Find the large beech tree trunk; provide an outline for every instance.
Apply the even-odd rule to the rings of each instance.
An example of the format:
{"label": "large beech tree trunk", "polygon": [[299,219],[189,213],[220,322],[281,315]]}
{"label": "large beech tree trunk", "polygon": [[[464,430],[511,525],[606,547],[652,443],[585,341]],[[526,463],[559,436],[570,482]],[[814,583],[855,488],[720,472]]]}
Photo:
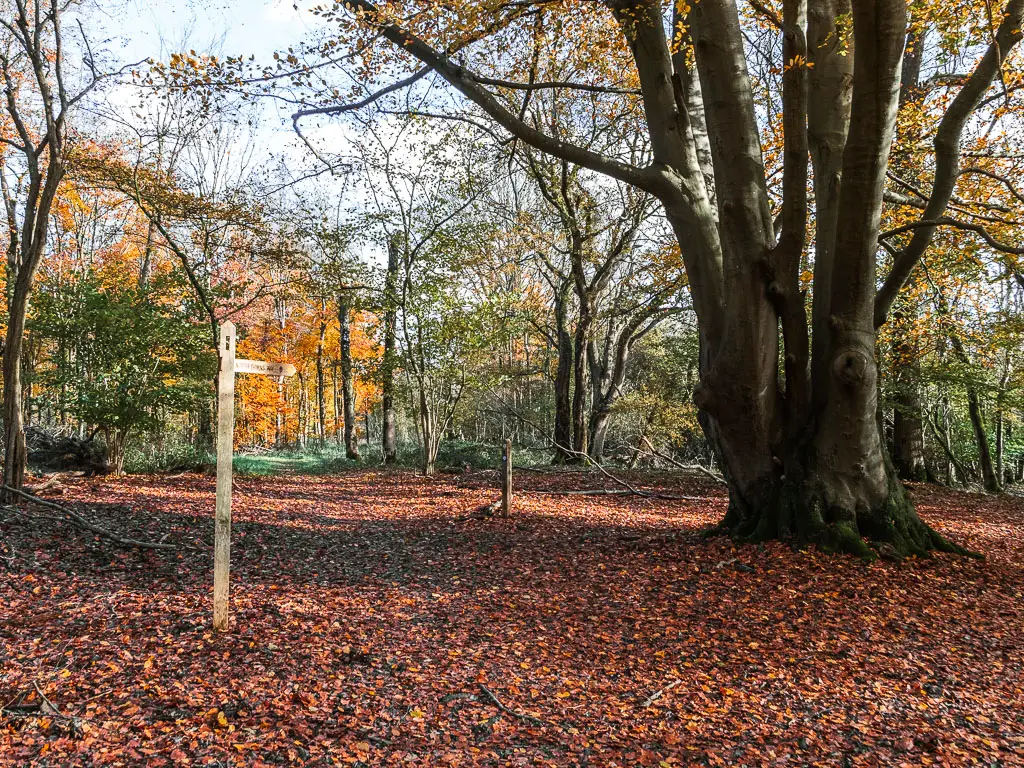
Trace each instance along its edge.
{"label": "large beech tree trunk", "polygon": [[[381,16],[369,0],[348,1],[381,36],[426,64],[516,138],[552,155],[636,186],[659,198],[677,239],[687,274],[700,337],[700,383],[693,394],[700,420],[730,487],[730,505],[718,530],[745,540],[780,538],[865,556],[923,554],[932,549],[958,550],[919,519],[888,459],[877,423],[876,332],[931,241],[959,176],[959,145],[964,127],[1021,37],[1024,0],[1007,0],[987,50],[949,103],[935,133],[934,178],[929,199],[904,248],[893,250],[890,269],[876,290],[880,218],[899,95],[908,17],[904,0],[783,0],[780,23],[783,43],[782,118],[784,129],[782,198],[776,231],[760,143],[760,133],[736,0],[703,0],[680,7],[670,36],[660,0],[612,0],[608,2],[635,62],[652,161],[643,167],[581,147],[524,120],[489,91],[485,80],[394,21],[398,15]],[[809,159],[813,162],[816,209],[812,313],[808,319],[800,276],[807,244]],[[692,41],[695,80],[687,56],[673,56],[672,40]]]}

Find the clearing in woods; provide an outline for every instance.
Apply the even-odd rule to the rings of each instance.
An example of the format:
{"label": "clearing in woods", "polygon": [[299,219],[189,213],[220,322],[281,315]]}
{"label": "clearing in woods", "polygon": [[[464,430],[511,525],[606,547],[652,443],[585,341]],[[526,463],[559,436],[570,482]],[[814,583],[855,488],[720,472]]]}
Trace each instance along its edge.
{"label": "clearing in woods", "polygon": [[[62,499],[90,500],[93,520],[128,536],[179,543],[179,552],[127,550],[54,522],[0,512],[0,764],[5,766],[178,765],[523,765],[564,766],[1017,764],[1024,759],[1024,504],[1020,499],[988,497],[919,486],[913,492],[923,517],[943,533],[988,555],[985,561],[954,557],[869,565],[774,544],[759,548],[700,538],[699,529],[721,518],[725,494],[709,481],[636,475],[636,482],[699,500],[519,493],[511,520],[473,515],[496,498],[496,472],[426,479],[404,472],[357,471],[333,477],[300,475],[236,479],[231,632],[210,631],[213,477],[193,475],[76,482]],[[603,484],[599,475],[519,473],[522,490]]]}

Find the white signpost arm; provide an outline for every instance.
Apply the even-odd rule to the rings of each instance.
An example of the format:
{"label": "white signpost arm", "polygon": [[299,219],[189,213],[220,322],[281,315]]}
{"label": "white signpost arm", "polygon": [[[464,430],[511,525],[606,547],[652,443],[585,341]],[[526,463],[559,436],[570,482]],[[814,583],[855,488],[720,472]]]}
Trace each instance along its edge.
{"label": "white signpost arm", "polygon": [[236,338],[234,323],[227,321],[220,325],[218,393],[216,506],[215,515],[213,625],[216,630],[227,631],[229,622],[229,584],[231,517],[233,435],[234,419],[234,389]]}

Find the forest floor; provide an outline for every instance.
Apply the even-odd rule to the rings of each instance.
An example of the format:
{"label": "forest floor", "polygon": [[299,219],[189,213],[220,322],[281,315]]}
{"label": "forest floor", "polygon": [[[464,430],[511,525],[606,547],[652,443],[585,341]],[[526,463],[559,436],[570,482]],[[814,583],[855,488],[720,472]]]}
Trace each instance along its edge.
{"label": "forest floor", "polygon": [[[1024,765],[1024,501],[914,487],[921,515],[944,534],[988,555],[985,560],[951,557],[873,564],[775,545],[759,548],[698,535],[725,510],[724,492],[707,480],[636,475],[634,480],[693,500],[521,493],[512,519],[474,518],[473,512],[496,498],[496,472],[423,479],[411,473],[362,470],[327,478],[297,474],[236,481],[231,632],[217,635],[210,627],[213,478],[200,475],[84,480],[71,483],[57,502],[90,501],[93,521],[132,537],[179,544],[178,552],[130,550],[48,519],[0,514],[0,766],[321,765],[381,766]],[[517,483],[533,490],[603,485],[600,475],[517,473]]]}

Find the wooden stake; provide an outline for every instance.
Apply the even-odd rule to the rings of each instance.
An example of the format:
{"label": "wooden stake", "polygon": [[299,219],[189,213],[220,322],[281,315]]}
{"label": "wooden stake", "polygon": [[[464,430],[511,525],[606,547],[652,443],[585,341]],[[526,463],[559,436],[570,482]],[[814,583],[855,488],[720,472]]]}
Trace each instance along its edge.
{"label": "wooden stake", "polygon": [[220,326],[218,393],[216,505],[215,516],[213,624],[217,631],[227,631],[229,623],[229,588],[231,513],[234,403],[235,348],[236,344],[235,325],[228,320]]}
{"label": "wooden stake", "polygon": [[506,439],[504,449],[502,460],[502,513],[503,517],[510,517],[512,499],[512,445],[510,439]]}

